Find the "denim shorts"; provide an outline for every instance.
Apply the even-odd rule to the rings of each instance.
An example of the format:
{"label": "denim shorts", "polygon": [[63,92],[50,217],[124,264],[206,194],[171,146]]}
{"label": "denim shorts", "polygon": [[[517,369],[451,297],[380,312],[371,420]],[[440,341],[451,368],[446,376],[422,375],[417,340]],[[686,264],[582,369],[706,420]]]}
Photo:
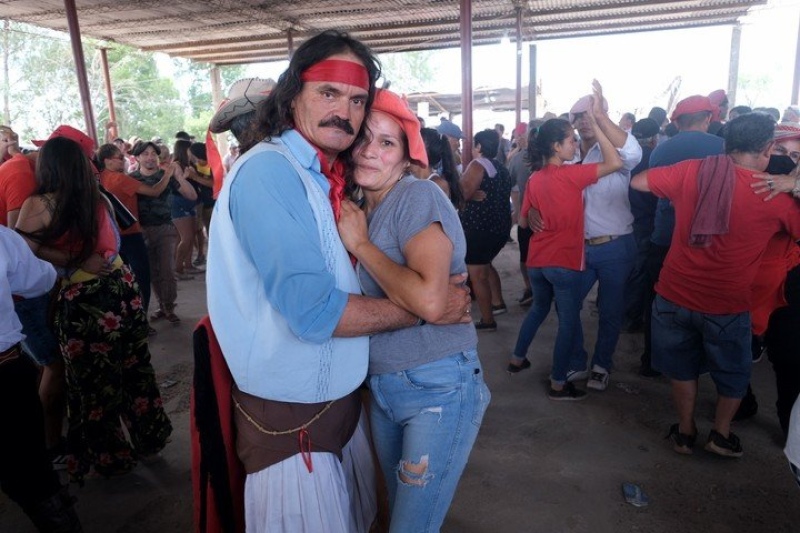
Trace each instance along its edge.
{"label": "denim shorts", "polygon": [[678,381],[694,381],[704,372],[708,371],[715,384],[719,395],[731,398],[742,398],[746,393],[750,380],[752,363],[751,342],[751,324],[749,312],[723,315],[709,314],[689,310],[657,295],[652,305],[652,360],[653,368]]}
{"label": "denim shorts", "polygon": [[171,219],[177,219],[187,217],[192,217],[196,216],[195,206],[197,202],[192,200],[188,200],[182,197],[176,195],[172,197],[171,206]]}
{"label": "denim shorts", "polygon": [[50,298],[49,293],[38,297],[22,300],[15,302],[15,310],[22,325],[22,332],[26,337],[22,342],[23,349],[38,365],[47,366],[54,362],[56,358],[60,356],[60,351],[57,339],[48,321],[48,313]]}

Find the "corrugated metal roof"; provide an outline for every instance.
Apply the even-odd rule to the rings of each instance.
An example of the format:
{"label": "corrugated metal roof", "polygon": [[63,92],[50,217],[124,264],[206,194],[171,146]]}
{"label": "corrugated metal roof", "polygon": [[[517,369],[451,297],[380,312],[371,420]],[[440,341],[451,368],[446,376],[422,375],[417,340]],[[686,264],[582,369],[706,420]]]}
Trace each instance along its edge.
{"label": "corrugated metal roof", "polygon": [[[121,43],[148,51],[159,51],[175,56],[223,65],[281,60],[288,56],[290,33],[295,47],[303,40],[325,29],[335,28],[346,31],[380,53],[459,47],[459,1],[381,0],[366,1],[344,0],[239,0],[212,0],[200,1],[178,0],[75,0],[82,34],[93,38]],[[473,0],[473,45],[498,43],[504,36],[515,39],[517,9],[521,10],[524,41],[715,25],[734,24],[754,5],[765,4],[767,0]],[[0,0],[0,17],[62,31],[68,31],[63,0]]]}

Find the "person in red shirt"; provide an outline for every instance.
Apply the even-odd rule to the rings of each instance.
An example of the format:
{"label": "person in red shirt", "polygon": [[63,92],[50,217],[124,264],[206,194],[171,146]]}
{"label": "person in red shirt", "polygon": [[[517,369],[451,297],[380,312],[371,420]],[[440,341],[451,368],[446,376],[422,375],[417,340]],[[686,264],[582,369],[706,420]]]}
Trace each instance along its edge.
{"label": "person in red shirt", "polygon": [[601,86],[595,83],[592,107],[586,115],[594,131],[602,154],[602,162],[583,165],[565,165],[574,158],[577,147],[574,128],[567,120],[550,119],[540,127],[535,139],[529,143],[529,160],[534,171],[528,182],[521,210],[520,222],[525,225],[529,210],[537,209],[546,227],[531,238],[526,262],[533,292],[533,304],[521,327],[515,348],[507,369],[509,373],[516,373],[530,366],[526,353],[539,327],[550,312],[551,303],[555,298],[559,324],[554,351],[549,398],[553,400],[582,400],[587,392],[575,388],[568,380],[569,363],[576,332],[580,325],[581,289],[581,272],[584,268],[584,241],[583,190],[603,177],[620,169],[623,163],[613,144],[597,125],[596,119],[597,113],[603,113]]}
{"label": "person in red shirt", "polygon": [[[153,197],[159,197],[169,184],[174,170],[174,162],[167,170],[161,180],[152,186],[141,182],[123,173],[125,161],[123,152],[114,144],[104,144],[97,150],[97,159],[101,172],[99,178],[103,187],[117,197],[138,220],[138,195]],[[126,263],[131,267],[138,282],[146,310],[148,308],[151,294],[150,273],[147,250],[140,225],[138,221],[128,228],[120,231],[121,237],[120,254]],[[149,331],[151,335],[155,333],[154,329],[150,327]]]}
{"label": "person in red shirt", "polygon": [[739,438],[730,431],[730,423],[747,389],[752,365],[751,330],[752,286],[767,245],[774,235],[784,232],[796,240],[800,235],[800,206],[785,195],[767,203],[753,192],[752,185],[760,180],[755,176],[765,170],[769,160],[775,124],[769,117],[755,113],[738,117],[726,124],[725,143],[726,155],[686,161],[675,165],[646,171],[634,177],[631,185],[635,190],[650,191],[673,202],[676,214],[676,224],[669,252],[655,288],[657,293],[652,310],[653,367],[671,378],[672,394],[680,422],[671,426],[669,436],[677,453],[690,454],[698,433],[693,415],[700,373],[708,371],[716,386],[718,395],[715,420],[705,450],[727,457],[740,457],[743,453]]}

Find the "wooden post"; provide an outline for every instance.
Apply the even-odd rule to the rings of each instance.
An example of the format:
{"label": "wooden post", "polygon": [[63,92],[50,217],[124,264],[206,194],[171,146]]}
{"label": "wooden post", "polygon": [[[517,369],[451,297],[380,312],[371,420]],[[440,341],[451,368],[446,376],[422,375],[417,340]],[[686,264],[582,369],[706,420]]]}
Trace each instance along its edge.
{"label": "wooden post", "polygon": [[76,8],[75,4],[75,0],[64,0],[65,8],[76,71],[86,127],[86,132],[97,144],[98,138],[91,101],[86,69]]}
{"label": "wooden post", "polygon": [[[212,66],[210,73],[212,93],[212,105],[214,110],[217,110],[223,101],[221,73],[218,65],[216,64]],[[228,147],[227,136],[224,134],[216,134],[214,136],[220,155],[224,158],[228,151]]]}
{"label": "wooden post", "polygon": [[[116,116],[109,68],[106,48],[101,48],[100,50],[102,67],[109,112],[109,120],[116,124],[117,120]],[[111,139],[107,140],[112,141],[119,136],[119,128],[117,124],[110,129]]]}

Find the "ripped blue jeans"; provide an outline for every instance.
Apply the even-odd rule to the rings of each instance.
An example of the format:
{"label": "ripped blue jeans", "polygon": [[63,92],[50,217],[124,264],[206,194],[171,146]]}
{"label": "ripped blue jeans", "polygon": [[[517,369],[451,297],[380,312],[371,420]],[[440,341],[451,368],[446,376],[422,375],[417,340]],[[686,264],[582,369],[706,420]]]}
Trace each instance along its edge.
{"label": "ripped blue jeans", "polygon": [[408,533],[438,532],[444,520],[473,445],[490,398],[476,349],[456,354],[400,372],[370,375],[368,381],[373,399],[370,416],[372,434],[379,461],[387,484],[391,514],[390,533]]}

